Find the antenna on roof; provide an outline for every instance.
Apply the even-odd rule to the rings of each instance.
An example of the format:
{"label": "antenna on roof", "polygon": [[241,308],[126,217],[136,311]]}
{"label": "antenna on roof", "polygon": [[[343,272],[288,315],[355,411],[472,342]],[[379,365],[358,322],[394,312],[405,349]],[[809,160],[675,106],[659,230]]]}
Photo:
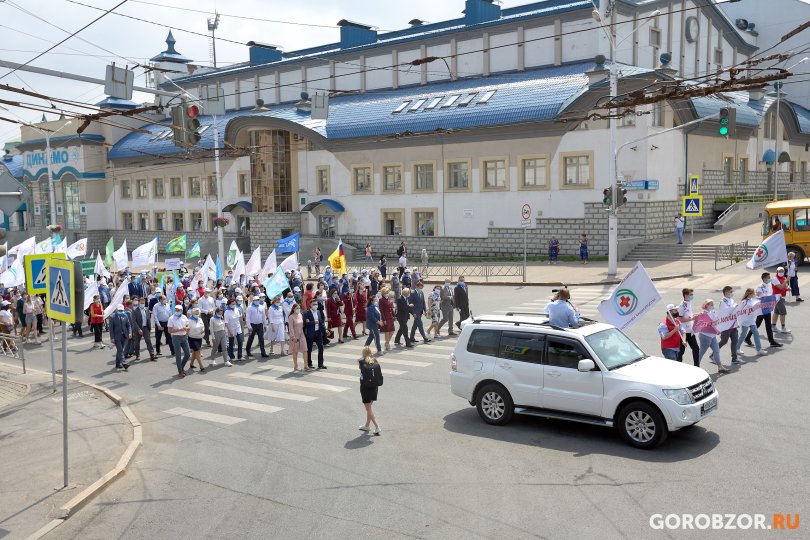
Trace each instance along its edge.
{"label": "antenna on roof", "polygon": [[209,50],[209,56],[215,69],[217,68],[216,54],[215,37],[215,33],[218,28],[218,26],[220,19],[220,14],[215,11],[215,16],[213,19],[209,18],[207,20],[208,31],[211,33],[211,38]]}

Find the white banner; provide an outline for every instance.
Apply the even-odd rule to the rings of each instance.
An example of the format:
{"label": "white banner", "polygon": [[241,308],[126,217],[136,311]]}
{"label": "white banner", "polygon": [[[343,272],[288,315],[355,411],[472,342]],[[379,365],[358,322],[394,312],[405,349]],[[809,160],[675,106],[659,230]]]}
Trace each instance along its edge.
{"label": "white banner", "polygon": [[104,317],[105,319],[115,312],[117,308],[122,302],[124,297],[128,292],[129,279],[128,278],[123,281],[115,291],[112,297],[111,303],[108,306],[104,311]]}
{"label": "white banner", "polygon": [[88,238],[83,238],[74,243],[67,247],[66,253],[69,259],[73,259],[79,257],[84,257],[86,254],[87,242]]}
{"label": "white banner", "polygon": [[190,284],[190,287],[195,291],[199,286],[201,282],[204,286],[206,285],[210,275],[209,265],[215,265],[208,256],[206,260],[201,269],[195,275]]}
{"label": "white banner", "polygon": [[22,258],[18,257],[7,270],[0,275],[0,282],[6,287],[15,287],[24,284],[25,280],[25,275]]}
{"label": "white banner", "polygon": [[165,270],[167,271],[180,270],[183,265],[183,260],[179,258],[173,258],[169,259],[166,259],[164,263],[165,265]]}
{"label": "white banner", "polygon": [[155,263],[157,248],[157,237],[151,241],[138,247],[133,251],[132,258],[132,267],[137,268],[147,266],[151,268]]}
{"label": "white banner", "polygon": [[254,277],[258,275],[261,270],[261,245],[254,250],[254,251],[245,266],[245,275],[249,277]]}
{"label": "white banner", "polygon": [[99,251],[97,254],[94,270],[95,275],[100,275],[109,278],[111,275],[106,267]]}
{"label": "white banner", "polygon": [[291,272],[298,269],[299,264],[298,261],[298,256],[296,252],[285,259],[279,266],[283,271],[287,272],[287,271]]}
{"label": "white banner", "polygon": [[99,294],[97,283],[94,279],[90,279],[85,285],[84,290],[84,305],[83,309],[85,310],[90,307],[93,302],[93,297]]}
{"label": "white banner", "polygon": [[30,254],[34,254],[37,245],[35,237],[32,237],[15,246],[8,250],[8,255],[12,255],[22,260],[24,256]]}
{"label": "white banner", "polygon": [[647,312],[661,300],[660,294],[641,263],[637,262],[635,266],[612,292],[610,298],[602,301],[598,307],[598,311],[606,322],[615,326],[621,330],[625,330],[633,325]]}
{"label": "white banner", "polygon": [[765,268],[782,263],[787,261],[787,255],[784,231],[780,229],[769,237],[761,244],[759,245],[751,259],[746,265],[747,269],[755,270],[761,268]]}
{"label": "white banner", "polygon": [[117,271],[121,271],[125,269],[129,266],[129,262],[127,248],[127,243],[126,238],[121,247],[113,252],[113,261],[115,265]]}
{"label": "white banner", "polygon": [[259,280],[262,281],[268,278],[269,274],[274,273],[278,265],[277,266],[276,250],[274,249],[270,254],[267,259],[261,271],[259,276]]}
{"label": "white banner", "polygon": [[715,329],[720,332],[736,327],[738,306],[736,304],[733,306],[729,306],[722,302],[721,302],[717,309],[718,320],[714,325]]}
{"label": "white banner", "polygon": [[51,238],[48,238],[36,244],[35,249],[35,254],[48,254],[53,253],[53,244]]}
{"label": "white banner", "polygon": [[205,266],[207,267],[208,271],[207,279],[216,282],[217,278],[216,264],[213,260],[209,253],[206,257]]}

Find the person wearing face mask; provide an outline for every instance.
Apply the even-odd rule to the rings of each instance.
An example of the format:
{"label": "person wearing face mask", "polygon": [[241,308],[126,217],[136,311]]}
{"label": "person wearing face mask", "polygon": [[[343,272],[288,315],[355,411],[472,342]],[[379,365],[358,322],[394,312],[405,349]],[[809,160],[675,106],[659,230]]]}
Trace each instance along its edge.
{"label": "person wearing face mask", "polygon": [[270,307],[267,312],[268,321],[268,325],[266,337],[270,344],[270,355],[274,354],[274,349],[275,343],[279,343],[280,349],[279,355],[285,355],[284,346],[286,340],[284,324],[285,322],[285,317],[280,296],[275,296],[272,301]]}
{"label": "person wearing face mask", "polygon": [[403,336],[405,340],[405,347],[410,348],[415,347],[411,341],[410,334],[408,330],[408,323],[413,305],[409,302],[410,290],[406,288],[402,290],[402,294],[396,299],[396,316],[399,327],[396,335],[394,341],[396,345],[401,346],[400,336]]}
{"label": "person wearing face mask", "polygon": [[712,361],[717,367],[719,373],[729,373],[728,369],[722,365],[719,346],[716,333],[712,327],[718,323],[719,318],[715,309],[713,300],[708,299],[702,304],[703,313],[711,318],[713,324],[710,326],[703,326],[698,334],[700,346],[698,357],[698,365],[704,354],[711,349],[711,357]]}
{"label": "person wearing face mask", "polygon": [[228,367],[233,366],[226,355],[226,327],[223,315],[223,309],[220,307],[216,307],[210,322],[210,331],[212,340],[212,344],[210,354],[210,366],[214,366],[218,365],[216,361],[217,354],[221,355],[224,365]]}
{"label": "person wearing face mask", "polygon": [[326,305],[326,311],[329,324],[329,337],[334,338],[333,332],[336,330],[339,343],[344,343],[341,333],[342,326],[341,319],[341,309],[343,303],[336,288],[331,288],[329,291],[329,296]]}
{"label": "person wearing face mask", "polygon": [[678,318],[679,314],[676,304],[668,304],[666,308],[667,315],[659,325],[658,330],[661,341],[661,349],[663,357],[670,360],[677,360],[677,358],[682,340]]}
{"label": "person wearing face mask", "polygon": [[[726,343],[730,342],[730,348],[732,360],[732,364],[739,364],[743,363],[738,358],[737,352],[739,335],[738,331],[739,323],[735,317],[734,322],[731,327],[721,332],[719,344],[719,349],[722,349]],[[733,288],[730,286],[725,286],[722,291],[724,296],[721,301],[721,305],[724,310],[733,314],[736,311],[737,305],[733,298]]]}
{"label": "person wearing face mask", "polygon": [[440,295],[441,300],[440,305],[442,314],[442,318],[436,330],[436,336],[439,336],[442,326],[447,322],[449,322],[448,329],[448,335],[451,336],[456,335],[453,330],[454,292],[449,278],[446,278],[443,287],[441,288]]}
{"label": "person wearing face mask", "polygon": [[432,330],[434,333],[434,337],[438,336],[438,326],[442,318],[441,305],[441,285],[436,285],[428,298],[431,321],[431,324],[427,331],[429,337]]}
{"label": "person wearing face mask", "polygon": [[156,355],[161,357],[161,336],[165,336],[165,340],[170,350],[171,355],[174,356],[175,352],[168,326],[169,319],[172,315],[172,308],[169,304],[169,299],[164,295],[160,295],[158,304],[155,304],[153,311],[153,318],[155,322],[155,340]]}
{"label": "person wearing face mask", "polygon": [[677,359],[679,362],[683,362],[683,357],[687,343],[691,350],[693,359],[693,365],[699,366],[699,352],[700,348],[696,337],[693,332],[693,321],[695,317],[693,313],[691,303],[694,298],[694,290],[689,288],[684,288],[682,291],[683,302],[678,307],[680,324],[681,330],[684,334],[684,341],[681,343]]}
{"label": "person wearing face mask", "polygon": [[202,361],[201,351],[201,347],[205,331],[204,324],[201,317],[201,313],[199,308],[193,308],[188,319],[189,329],[188,336],[189,346],[191,350],[191,357],[189,369],[193,370],[196,362],[201,373],[205,373],[205,368]]}
{"label": "person wearing face mask", "polygon": [[133,343],[131,351],[134,353],[136,361],[140,359],[140,346],[141,340],[145,341],[147,350],[150,356],[150,361],[156,361],[157,358],[154,351],[151,338],[151,330],[150,315],[147,309],[145,299],[141,298],[133,301],[132,316],[134,321],[133,330]]}
{"label": "person wearing face mask", "polygon": [[99,296],[95,295],[92,303],[89,309],[89,320],[90,326],[94,334],[94,342],[93,349],[100,349],[105,347],[102,339],[102,331],[104,322],[103,307]]}
{"label": "person wearing face mask", "polygon": [[189,321],[183,313],[181,305],[176,305],[173,316],[169,319],[168,328],[172,338],[175,352],[175,359],[179,377],[185,377],[187,374],[185,370],[185,366],[191,355],[188,337],[190,327]]}
{"label": "person wearing face mask", "polygon": [[469,292],[464,276],[459,276],[454,292],[454,300],[455,306],[459,311],[459,320],[456,324],[456,327],[460,329],[461,322],[469,318],[470,317],[469,300]]}
{"label": "person wearing face mask", "polygon": [[409,302],[411,306],[411,313],[414,317],[414,321],[411,327],[410,336],[411,343],[417,342],[415,336],[417,328],[425,344],[431,341],[425,332],[422,317],[428,315],[428,309],[423,291],[423,283],[419,280],[409,296]]}
{"label": "person wearing face mask", "polygon": [[385,337],[385,350],[390,350],[391,348],[390,342],[393,336],[395,327],[394,324],[394,309],[392,299],[393,294],[387,287],[383,286],[380,291],[380,297],[378,302],[378,306],[380,311],[383,324],[381,329]]}
{"label": "person wearing face mask", "polygon": [[[304,334],[303,318],[301,314],[300,306],[297,303],[293,303],[290,310],[287,320],[288,332],[288,348],[293,360],[293,371],[300,371],[298,363],[298,354],[306,354],[306,338]],[[304,358],[304,365],[308,361]]]}
{"label": "person wearing face mask", "polygon": [[371,296],[367,302],[366,313],[366,326],[368,329],[369,334],[363,346],[368,347],[373,341],[376,347],[377,355],[384,354],[382,351],[380,337],[380,323],[382,319],[382,315],[378,306],[378,301],[376,296]]}
{"label": "person wearing face mask", "polygon": [[795,252],[792,251],[788,253],[787,272],[787,276],[789,283],[791,294],[794,298],[796,302],[803,302],[803,300],[800,296],[800,292],[798,280],[798,276],[796,256]]}
{"label": "person wearing face mask", "polygon": [[211,295],[211,288],[205,288],[200,296],[197,304],[200,310],[205,330],[204,335],[204,340],[206,344],[210,346],[210,322],[216,306],[215,302]]}
{"label": "person wearing face mask", "polygon": [[367,291],[366,284],[361,280],[358,284],[354,297],[355,305],[355,324],[360,323],[362,326],[362,331],[361,335],[367,335],[366,322],[366,309],[368,302]]}
{"label": "person wearing face mask", "polygon": [[124,357],[128,341],[132,338],[132,328],[130,320],[124,310],[124,306],[120,304],[116,309],[116,313],[110,317],[109,326],[110,336],[116,348],[115,365],[116,369],[123,369],[127,371],[129,366]]}
{"label": "person wearing face mask", "polygon": [[354,280],[351,286],[343,295],[343,302],[345,319],[345,323],[342,335],[343,339],[347,339],[349,331],[351,331],[352,339],[357,339],[357,336],[355,328],[355,315],[357,311],[357,307],[354,286]]}
{"label": "person wearing face mask", "polygon": [[282,309],[284,318],[285,325],[288,320],[291,310],[292,306],[297,303],[294,296],[294,292],[288,292],[285,297],[281,304]]}
{"label": "person wearing face mask", "polygon": [[777,277],[772,280],[772,285],[773,291],[776,296],[777,300],[772,316],[772,326],[775,330],[778,322],[781,322],[781,327],[778,331],[783,334],[792,332],[785,326],[785,320],[787,313],[786,309],[785,296],[787,295],[789,283],[785,272],[785,268],[781,266],[777,268]]}
{"label": "person wearing face mask", "polygon": [[249,358],[253,357],[251,350],[254,337],[258,335],[258,340],[262,359],[270,356],[265,352],[264,331],[264,326],[267,320],[266,306],[264,302],[264,294],[262,293],[259,297],[255,297],[246,311],[246,322],[250,328],[250,332],[246,346],[246,356]]}
{"label": "person wearing face mask", "polygon": [[744,293],[737,311],[737,320],[741,329],[741,334],[739,337],[737,347],[737,353],[742,355],[741,347],[744,340],[748,342],[752,335],[756,345],[756,350],[759,355],[767,354],[767,351],[762,349],[760,338],[756,325],[757,314],[760,310],[758,306],[759,302],[756,298],[754,289],[748,288]]}
{"label": "person wearing face mask", "polygon": [[22,333],[22,338],[24,341],[33,342],[39,344],[38,334],[37,329],[36,304],[34,295],[23,294],[24,302],[23,308],[24,318],[24,325]]}
{"label": "person wearing face mask", "polygon": [[[242,313],[241,309],[237,304],[235,299],[230,299],[224,312],[224,320],[226,327],[226,334],[228,338],[227,352],[230,360],[242,361],[243,346]],[[236,341],[238,348],[236,358],[234,355],[234,342]]]}
{"label": "person wearing face mask", "polygon": [[307,370],[313,369],[312,357],[313,348],[317,345],[318,353],[318,369],[326,369],[323,356],[324,344],[324,340],[326,336],[325,319],[323,312],[320,308],[323,304],[320,299],[313,303],[312,309],[303,314],[303,328],[307,346],[307,356],[306,358]]}
{"label": "person wearing face mask", "polygon": [[[779,348],[783,345],[775,341],[771,321],[773,307],[761,307],[761,313],[757,316],[755,325],[757,329],[764,322],[767,335],[770,347]],[[755,293],[756,297],[762,302],[775,300],[773,297],[773,290],[771,276],[768,272],[761,273],[761,285],[756,288]],[[745,339],[745,343],[749,346],[754,346],[751,342],[752,336],[748,335]]]}

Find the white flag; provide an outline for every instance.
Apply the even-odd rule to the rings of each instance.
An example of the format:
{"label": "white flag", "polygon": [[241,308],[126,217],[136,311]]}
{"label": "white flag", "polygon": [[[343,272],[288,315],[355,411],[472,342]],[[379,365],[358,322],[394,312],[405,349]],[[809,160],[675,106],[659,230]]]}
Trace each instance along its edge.
{"label": "white flag", "polygon": [[598,311],[606,322],[615,326],[621,330],[626,330],[634,324],[647,312],[661,300],[660,294],[641,263],[637,262],[635,266],[612,292],[609,299],[601,302],[598,307]]}
{"label": "white flag", "polygon": [[746,265],[747,268],[753,270],[767,267],[782,263],[787,261],[787,255],[784,231],[780,229],[765,240],[763,243],[759,245],[751,259]]}
{"label": "white flag", "polygon": [[262,281],[266,279],[270,274],[274,273],[277,267],[276,250],[274,249],[270,254],[267,259],[261,271],[259,276],[259,280]]}
{"label": "white flag", "polygon": [[207,269],[208,274],[206,279],[216,282],[217,276],[216,264],[213,260],[209,253],[206,257],[205,266]]}
{"label": "white flag", "polygon": [[127,243],[126,238],[121,247],[117,250],[113,252],[113,261],[115,265],[117,271],[121,271],[125,269],[129,266],[129,261],[127,247]]}
{"label": "white flag", "polygon": [[90,307],[93,302],[93,297],[99,294],[97,283],[95,280],[92,279],[85,283],[84,292],[84,305],[83,309],[85,310]]}
{"label": "white flag", "polygon": [[[0,273],[4,272],[7,270],[8,266],[8,255],[6,254],[1,257],[0,258]],[[7,254],[8,247],[8,243],[6,242],[7,243],[3,244],[2,249],[6,251]]]}
{"label": "white flag", "polygon": [[153,240],[136,248],[133,252],[132,257],[132,264],[133,268],[137,268],[147,266],[151,267],[155,264],[157,248],[157,236]]}
{"label": "white flag", "polygon": [[103,260],[101,256],[100,252],[98,250],[94,269],[94,273],[108,278],[112,275],[110,273],[104,264]]}
{"label": "white flag", "polygon": [[[244,275],[246,266],[243,252],[239,251],[239,252],[236,258],[237,260],[235,265],[233,269],[234,276],[236,279],[240,279],[240,276]],[[245,285],[241,281],[243,280],[240,280],[240,285]]]}
{"label": "white flag", "polygon": [[128,278],[123,281],[115,291],[112,297],[111,303],[108,306],[104,311],[103,315],[105,319],[115,312],[117,307],[122,303],[124,297],[128,292],[129,279]]}
{"label": "white flag", "polygon": [[56,253],[67,253],[67,247],[68,249],[66,238],[62,238],[62,239],[58,245],[56,245],[53,252]]}
{"label": "white flag", "polygon": [[23,265],[23,259],[18,257],[7,270],[0,275],[0,282],[4,284],[7,287],[14,287],[19,286],[25,283],[25,273]]}
{"label": "white flag", "polygon": [[245,266],[245,275],[249,277],[254,277],[258,275],[261,270],[261,245],[254,250],[254,251]]}
{"label": "white flag", "polygon": [[297,253],[294,253],[285,259],[279,266],[283,271],[287,272],[287,271],[291,272],[298,269],[299,266]]}
{"label": "white flag", "polygon": [[9,249],[7,254],[15,256],[20,259],[23,259],[25,255],[34,254],[37,245],[35,237],[31,237],[23,242]]}
{"label": "white flag", "polygon": [[69,259],[73,259],[77,257],[84,257],[86,254],[87,238],[83,238],[74,243],[67,247],[66,253]]}
{"label": "white flag", "polygon": [[229,268],[233,269],[236,265],[238,261],[238,256],[240,251],[237,245],[235,240],[233,240],[228,251],[226,259],[226,263]]}
{"label": "white flag", "polygon": [[48,254],[53,253],[53,244],[51,239],[48,238],[36,244],[35,249],[35,254]]}
{"label": "white flag", "polygon": [[[215,265],[208,256],[201,269],[195,275],[190,284],[190,286],[194,291],[198,288],[200,284],[206,285],[210,275],[209,265]],[[214,271],[215,274],[215,268]]]}

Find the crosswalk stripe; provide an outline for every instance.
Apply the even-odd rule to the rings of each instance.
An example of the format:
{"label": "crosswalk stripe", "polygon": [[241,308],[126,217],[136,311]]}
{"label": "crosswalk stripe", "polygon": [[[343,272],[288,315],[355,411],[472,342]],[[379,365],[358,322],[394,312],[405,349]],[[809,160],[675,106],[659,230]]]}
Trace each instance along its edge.
{"label": "crosswalk stripe", "polygon": [[[359,366],[356,364],[343,364],[334,362],[330,359],[327,366],[331,369],[333,368],[349,370],[355,371],[359,373]],[[405,374],[408,371],[397,370],[386,368],[385,375],[391,375],[396,376]]]}
{"label": "crosswalk stripe", "polygon": [[318,399],[316,397],[305,395],[282,392],[246,386],[237,385],[216,381],[209,380],[197,382],[197,384],[209,387],[232,391],[277,398],[303,402],[308,402]]}
{"label": "crosswalk stripe", "polygon": [[[418,367],[427,367],[432,363],[397,359],[394,354],[388,354],[378,358],[378,362],[382,365],[391,364]],[[334,352],[330,352],[329,356],[341,358],[357,359],[357,355]]]}
{"label": "crosswalk stripe", "polygon": [[[327,378],[335,380],[350,381],[359,381],[359,376],[354,376],[335,373],[331,373],[327,371],[313,371],[303,375],[297,375],[300,376],[308,377],[312,376],[320,378]],[[272,366],[267,366],[254,373],[262,374],[268,371],[280,371],[290,373],[287,368]]]}
{"label": "crosswalk stripe", "polygon": [[236,373],[230,373],[229,377],[239,378],[286,385],[335,392],[349,391],[349,387],[338,386],[295,379],[269,375],[259,375],[251,373],[246,373],[238,372]]}
{"label": "crosswalk stripe", "polygon": [[[428,351],[422,347],[409,349],[404,347],[396,347],[394,344],[391,351],[388,351],[388,354],[407,359],[420,360],[434,352],[436,351]],[[359,350],[352,351],[351,349],[334,349],[324,353],[328,357],[334,354],[348,354],[357,361],[361,358],[361,351]]]}
{"label": "crosswalk stripe", "polygon": [[240,400],[205,394],[201,394],[189,391],[177,389],[166,389],[160,393],[195,400],[202,401],[240,408],[257,411],[271,413],[277,412],[283,410],[283,408],[270,405],[261,404]]}
{"label": "crosswalk stripe", "polygon": [[174,416],[180,416],[219,423],[227,425],[231,425],[245,421],[247,419],[201,411],[195,411],[182,408],[177,408],[165,411],[165,413]]}

